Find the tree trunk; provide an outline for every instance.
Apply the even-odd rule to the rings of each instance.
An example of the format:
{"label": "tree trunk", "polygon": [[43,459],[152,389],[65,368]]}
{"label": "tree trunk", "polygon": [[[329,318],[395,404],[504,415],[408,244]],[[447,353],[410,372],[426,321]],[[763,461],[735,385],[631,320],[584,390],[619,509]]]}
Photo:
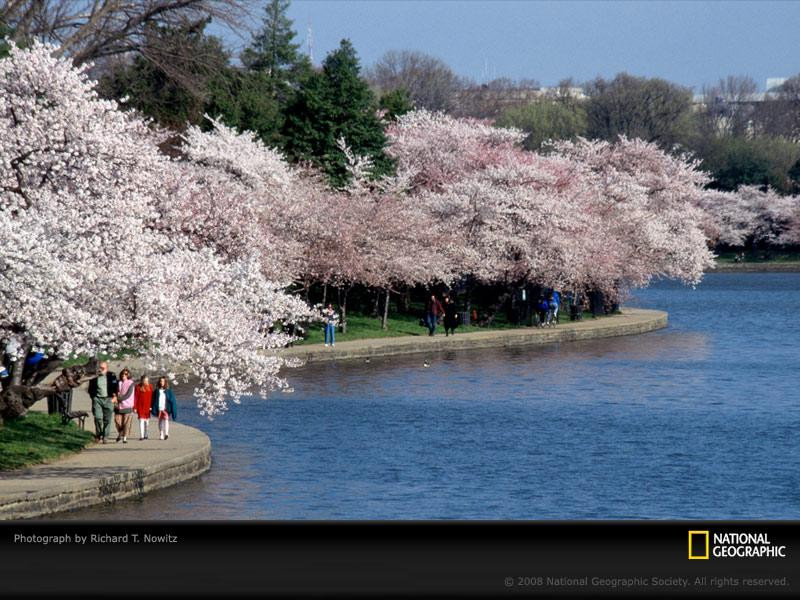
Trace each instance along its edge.
{"label": "tree trunk", "polygon": [[98,363],[96,359],[92,359],[85,364],[63,369],[61,375],[54,380],[52,384],[32,386],[14,384],[7,387],[0,394],[0,425],[7,420],[12,420],[25,415],[34,403],[56,392],[64,391],[78,386],[89,379],[96,377],[98,373]]}
{"label": "tree trunk", "polygon": [[398,300],[397,298],[398,308],[399,312],[404,313],[408,313],[410,308],[411,298],[411,291],[409,286],[405,286],[402,293],[398,294]]}
{"label": "tree trunk", "polygon": [[472,287],[469,282],[465,286],[465,300],[464,305],[466,316],[463,325],[477,326],[477,320],[474,322],[472,322],[472,312],[471,297]]}
{"label": "tree trunk", "polygon": [[340,299],[341,315],[342,316],[341,323],[341,333],[346,335],[347,331],[347,298],[352,285],[345,287],[342,294],[342,289],[339,289],[341,301]]}
{"label": "tree trunk", "polygon": [[517,325],[519,321],[518,314],[519,314],[518,297],[518,289],[516,285],[511,285],[508,290],[509,300],[506,309],[507,321],[512,324]]}
{"label": "tree trunk", "polygon": [[323,307],[326,307],[327,303],[327,294],[328,286],[327,282],[326,282],[323,287],[323,291],[322,304]]}
{"label": "tree trunk", "polygon": [[380,297],[381,293],[380,290],[376,290],[374,300],[373,307],[371,315],[373,317],[378,317],[380,308]]}
{"label": "tree trunk", "polygon": [[390,297],[390,292],[389,288],[386,288],[385,293],[384,309],[383,313],[382,324],[382,329],[387,331],[388,327],[388,317]]}
{"label": "tree trunk", "polygon": [[12,363],[11,377],[10,379],[9,386],[18,386],[22,385],[23,371],[24,371],[25,363],[31,348],[31,344],[24,344],[21,346],[22,352],[17,354],[17,360]]}

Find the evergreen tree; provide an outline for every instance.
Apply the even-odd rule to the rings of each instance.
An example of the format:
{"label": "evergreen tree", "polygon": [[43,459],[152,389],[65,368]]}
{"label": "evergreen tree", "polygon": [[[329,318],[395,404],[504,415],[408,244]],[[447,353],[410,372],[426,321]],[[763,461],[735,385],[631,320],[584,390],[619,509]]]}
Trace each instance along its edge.
{"label": "evergreen tree", "polygon": [[287,15],[290,0],[271,0],[266,7],[262,29],[254,36],[251,46],[243,51],[240,58],[247,69],[265,73],[272,84],[272,94],[282,103],[289,99],[292,91],[310,75],[312,69],[309,59],[298,52],[299,44],[292,42],[296,35],[292,28],[292,21]]}
{"label": "evergreen tree", "polygon": [[387,121],[393,121],[398,117],[414,110],[414,105],[407,91],[402,88],[398,88],[384,94],[380,98],[379,103],[379,107],[384,113],[383,118]]}
{"label": "evergreen tree", "polygon": [[[283,144],[280,132],[283,120],[280,104],[272,97],[272,85],[265,73],[239,70],[231,67],[222,76],[212,81],[209,90],[209,97],[204,108],[206,113],[220,120],[225,124],[240,131],[245,130],[255,132],[265,144],[271,147],[279,147]],[[211,124],[206,121],[200,125],[207,129]]]}
{"label": "evergreen tree", "polygon": [[212,126],[202,115],[207,114],[236,129],[253,131],[269,146],[279,146],[281,141],[280,132],[283,121],[280,105],[274,97],[272,80],[263,72],[241,70],[229,65],[229,57],[218,38],[206,35],[204,31],[207,20],[184,28],[151,27],[148,33],[148,43],[143,47],[142,54],[129,61],[106,65],[106,72],[100,82],[101,93],[107,97],[120,99],[128,97],[124,105],[134,108],[165,126],[180,130],[188,123],[199,125],[204,129]]}
{"label": "evergreen tree", "polygon": [[212,82],[224,76],[229,68],[228,62],[229,58],[219,38],[204,33],[208,19],[179,28],[150,26],[147,32],[147,39],[140,54],[131,61],[106,64],[106,72],[100,79],[99,91],[103,96],[117,99],[128,98],[124,105],[134,108],[163,125],[179,128],[188,123],[201,123]]}
{"label": "evergreen tree", "polygon": [[13,36],[13,30],[4,21],[0,20],[0,59],[1,59],[9,55],[9,49],[8,40]]}
{"label": "evergreen tree", "polygon": [[283,132],[286,139],[285,151],[295,160],[308,160],[324,170],[333,186],[342,187],[348,180],[345,157],[337,145],[337,140],[342,137],[356,155],[367,156],[373,161],[373,173],[376,177],[390,172],[393,167],[392,161],[384,152],[386,141],[381,121],[376,113],[377,105],[375,97],[365,81],[360,78],[360,67],[356,53],[350,41],[345,39],[341,41],[339,48],[328,55],[323,64],[321,72],[313,74],[296,94],[286,111],[286,120]]}

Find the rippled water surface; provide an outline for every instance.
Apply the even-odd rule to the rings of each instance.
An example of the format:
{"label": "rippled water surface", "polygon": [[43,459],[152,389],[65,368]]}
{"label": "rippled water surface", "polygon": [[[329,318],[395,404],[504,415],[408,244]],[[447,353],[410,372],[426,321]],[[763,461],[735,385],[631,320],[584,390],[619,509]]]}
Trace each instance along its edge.
{"label": "rippled water surface", "polygon": [[518,349],[445,353],[430,356],[430,368],[423,367],[424,355],[339,364],[315,364],[287,373],[296,391],[266,400],[250,399],[212,423],[198,416],[187,390],[181,398],[182,421],[208,432],[213,444],[213,470],[197,480],[135,500],[63,514],[58,518],[209,519],[461,519],[800,518],[800,344],[800,274],[746,274],[709,274],[696,290],[666,281],[636,292],[627,304],[669,311],[671,325],[665,330],[637,336]]}

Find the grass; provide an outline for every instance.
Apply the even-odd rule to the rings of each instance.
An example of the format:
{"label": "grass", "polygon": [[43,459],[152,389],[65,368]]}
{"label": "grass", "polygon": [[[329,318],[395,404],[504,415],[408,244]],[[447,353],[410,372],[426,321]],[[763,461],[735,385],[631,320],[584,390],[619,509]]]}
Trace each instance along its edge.
{"label": "grass", "polygon": [[50,461],[65,455],[78,452],[93,440],[93,436],[90,432],[79,429],[74,423],[62,424],[60,416],[34,412],[29,412],[25,417],[6,422],[0,429],[0,472]]}
{"label": "grass", "polygon": [[[427,327],[419,326],[420,317],[413,314],[399,314],[390,310],[387,331],[381,328],[381,318],[352,312],[347,315],[347,334],[336,331],[336,341],[340,342],[364,339],[406,336],[428,336]],[[490,327],[468,326],[460,325],[455,331],[459,334],[483,331],[518,328],[525,325],[508,323],[505,313],[502,311],[496,314]],[[324,343],[324,325],[320,323],[311,325],[307,338],[294,343],[297,346],[308,344]],[[128,356],[136,356],[135,352],[129,349],[124,349],[116,355],[99,354],[97,360],[120,360]],[[80,356],[64,362],[64,367],[85,363],[88,357]],[[422,314],[423,304],[411,304],[410,310],[414,313]],[[563,309],[560,316],[560,323],[570,322],[568,315]],[[441,322],[437,327],[437,335],[445,333]],[[591,312],[584,312],[584,319],[593,319]]]}
{"label": "grass", "polygon": [[[800,262],[800,252],[758,251],[746,251],[744,254],[744,263],[788,262]],[[734,251],[728,251],[726,252],[720,252],[717,259],[718,263],[734,264],[734,257],[739,253]]]}
{"label": "grass", "polygon": [[[420,317],[406,314],[390,314],[388,320],[388,330],[381,329],[381,318],[360,314],[348,314],[347,321],[347,334],[336,332],[336,342],[341,342],[365,339],[406,336],[410,335],[419,336],[428,336],[428,328],[419,325]],[[502,314],[498,314],[490,327],[466,326],[461,325],[455,330],[459,334],[483,331],[517,328],[522,325],[508,323]],[[294,343],[297,345],[322,343],[324,339],[324,325],[316,324],[310,327],[308,338]],[[444,325],[438,324],[436,331],[437,335],[444,334]],[[569,317],[562,314],[560,323],[569,322]],[[584,319],[592,319],[591,313],[584,313]]]}
{"label": "grass", "polygon": [[[97,361],[117,361],[130,356],[137,356],[136,352],[130,349],[124,349],[115,354],[111,354],[101,353],[97,355]],[[60,368],[65,368],[77,365],[83,365],[91,358],[87,355],[82,355],[84,354],[65,360]]]}

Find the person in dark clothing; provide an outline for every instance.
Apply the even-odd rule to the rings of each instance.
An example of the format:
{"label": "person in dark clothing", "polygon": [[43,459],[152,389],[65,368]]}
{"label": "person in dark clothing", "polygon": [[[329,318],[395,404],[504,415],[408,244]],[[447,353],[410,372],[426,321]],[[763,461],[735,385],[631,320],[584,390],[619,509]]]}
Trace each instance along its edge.
{"label": "person in dark clothing", "polygon": [[99,363],[99,376],[89,381],[88,392],[91,399],[95,425],[95,439],[106,444],[110,434],[113,417],[113,406],[116,401],[118,384],[116,376],[108,368],[108,363],[104,361]]}
{"label": "person in dark clothing", "polygon": [[581,301],[578,294],[574,292],[569,292],[566,297],[567,305],[569,309],[569,315],[570,321],[577,321],[579,318],[579,312],[581,309]]}
{"label": "person in dark clothing", "polygon": [[169,440],[169,421],[177,419],[177,402],[173,391],[170,386],[167,378],[163,376],[159,378],[157,386],[153,393],[151,404],[151,412],[153,416],[157,416],[160,435],[161,440]]}
{"label": "person in dark clothing", "polygon": [[544,327],[546,324],[549,311],[549,304],[546,298],[542,295],[540,295],[537,305],[537,309],[539,321],[539,327]]}
{"label": "person in dark clothing", "polygon": [[444,315],[444,324],[446,336],[450,335],[451,332],[453,335],[458,324],[458,316],[456,303],[451,296],[448,295],[444,297],[443,309]]}
{"label": "person in dark clothing", "polygon": [[429,331],[429,335],[433,336],[439,319],[444,313],[444,309],[440,301],[436,298],[435,294],[432,294],[426,305],[426,321]]}

